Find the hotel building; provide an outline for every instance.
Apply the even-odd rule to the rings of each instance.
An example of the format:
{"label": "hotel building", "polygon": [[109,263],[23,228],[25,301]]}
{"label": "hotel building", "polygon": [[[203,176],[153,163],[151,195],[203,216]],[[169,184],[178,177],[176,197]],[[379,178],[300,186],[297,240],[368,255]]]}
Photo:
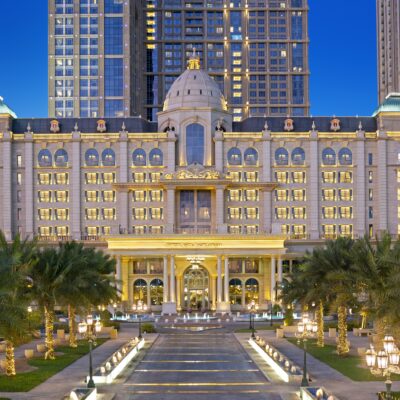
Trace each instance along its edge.
{"label": "hotel building", "polygon": [[252,117],[236,123],[218,84],[200,67],[199,59],[195,56],[189,60],[189,68],[170,86],[157,122],[149,122],[138,117],[110,118],[19,119],[4,102],[0,102],[0,182],[1,192],[0,227],[10,240],[18,231],[23,236],[36,236],[46,246],[73,239],[104,249],[117,258],[117,277],[121,280],[122,300],[128,309],[136,299],[145,300],[151,310],[174,314],[177,310],[215,310],[219,312],[241,310],[254,298],[264,310],[275,301],[283,276],[293,268],[303,253],[326,240],[343,235],[356,238],[366,235],[372,236],[387,231],[398,237],[400,224],[400,95],[388,96],[373,117]]}

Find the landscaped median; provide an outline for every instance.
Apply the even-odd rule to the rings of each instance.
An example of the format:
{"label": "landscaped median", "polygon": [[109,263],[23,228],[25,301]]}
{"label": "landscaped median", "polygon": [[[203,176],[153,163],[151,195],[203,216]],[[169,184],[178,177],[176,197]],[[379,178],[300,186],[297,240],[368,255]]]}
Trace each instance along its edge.
{"label": "landscaped median", "polygon": [[[354,381],[383,381],[385,378],[377,376],[371,374],[369,369],[367,368],[363,359],[361,356],[350,355],[344,356],[339,356],[336,351],[336,346],[327,344],[323,347],[317,347],[315,339],[307,342],[307,352],[315,358],[331,367]],[[302,347],[295,338],[289,338],[288,341],[300,347]],[[392,373],[391,380],[400,380],[400,376]]]}
{"label": "landscaped median", "polygon": [[[42,356],[33,358],[27,361],[28,365],[37,369],[32,371],[19,373],[13,377],[8,377],[4,375],[0,375],[0,392],[26,392],[31,390],[85,355],[89,352],[89,347],[87,341],[83,340],[78,342],[78,348],[71,348],[65,345],[56,347],[56,352],[59,353],[54,360],[44,360]],[[97,340],[98,345],[103,344],[107,339],[102,338]]]}

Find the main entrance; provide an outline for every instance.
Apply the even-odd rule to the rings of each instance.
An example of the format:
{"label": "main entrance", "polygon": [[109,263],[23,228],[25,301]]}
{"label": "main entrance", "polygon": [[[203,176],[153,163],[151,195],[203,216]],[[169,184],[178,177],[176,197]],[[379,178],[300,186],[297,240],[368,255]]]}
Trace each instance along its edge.
{"label": "main entrance", "polygon": [[205,268],[195,264],[189,267],[185,272],[183,277],[184,289],[184,294],[183,305],[184,309],[194,311],[200,311],[209,309],[209,276],[208,272]]}

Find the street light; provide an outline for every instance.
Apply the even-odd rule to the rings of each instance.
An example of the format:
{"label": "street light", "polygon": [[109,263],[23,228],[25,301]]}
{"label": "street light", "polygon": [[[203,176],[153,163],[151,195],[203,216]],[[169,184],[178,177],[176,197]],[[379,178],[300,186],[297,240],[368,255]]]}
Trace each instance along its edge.
{"label": "street light", "polygon": [[84,338],[88,340],[89,346],[89,380],[87,384],[87,388],[94,388],[95,384],[93,380],[93,369],[92,354],[93,344],[95,347],[96,343],[97,334],[101,332],[102,326],[100,320],[98,320],[95,322],[92,315],[88,315],[85,322],[85,320],[78,324],[78,331]]}
{"label": "street light", "polygon": [[318,328],[317,323],[311,319],[309,317],[307,313],[304,313],[302,317],[302,321],[298,323],[296,336],[298,339],[303,341],[304,362],[303,369],[303,376],[301,384],[301,387],[308,387],[307,368],[307,340],[314,337],[317,332]]}
{"label": "street light", "polygon": [[145,303],[141,300],[138,300],[137,304],[133,304],[132,309],[132,310],[138,314],[139,324],[139,333],[138,337],[140,341],[142,338],[141,323],[142,313],[145,313],[147,310],[147,304],[143,304]]}
{"label": "street light", "polygon": [[255,339],[255,314],[259,307],[258,304],[257,305],[254,299],[248,304],[249,315],[250,319],[250,328],[252,332],[251,337],[253,339]]}
{"label": "street light", "polygon": [[383,350],[379,350],[377,354],[373,346],[367,351],[365,356],[367,365],[373,375],[386,377],[386,395],[385,400],[392,400],[391,390],[392,384],[391,377],[391,373],[400,374],[399,362],[400,360],[400,352],[395,343],[393,336],[389,335],[385,335],[383,342]]}
{"label": "street light", "polygon": [[30,333],[31,327],[31,315],[33,311],[33,310],[32,306],[28,306],[27,308],[28,316],[28,327]]}

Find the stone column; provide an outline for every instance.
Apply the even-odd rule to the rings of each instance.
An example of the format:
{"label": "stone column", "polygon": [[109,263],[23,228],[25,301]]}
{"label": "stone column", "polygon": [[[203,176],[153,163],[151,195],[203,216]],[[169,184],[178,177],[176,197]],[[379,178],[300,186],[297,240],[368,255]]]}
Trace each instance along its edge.
{"label": "stone column", "polygon": [[147,307],[150,312],[151,306],[151,298],[150,283],[147,283]]}
{"label": "stone column", "polygon": [[227,232],[227,225],[224,223],[225,211],[224,187],[217,187],[216,190],[216,224],[217,232],[222,234]]}
{"label": "stone column", "polygon": [[117,288],[120,292],[122,295],[122,271],[121,258],[122,257],[118,256],[116,258],[116,278],[117,282],[116,286]]}
{"label": "stone column", "polygon": [[[279,256],[278,261],[278,275],[277,284],[278,284],[280,288],[280,286],[282,282],[283,276],[283,271],[282,260]],[[279,296],[280,292],[280,289],[277,290],[279,291],[274,291],[278,293]]]}
{"label": "stone column", "polygon": [[[263,156],[262,173],[263,175],[262,180],[265,182],[272,182],[271,173],[271,135],[269,131],[265,131],[263,135]],[[268,190],[263,190],[263,201],[264,199],[263,206],[264,212],[263,229],[266,234],[270,234],[272,230],[272,193]]]}
{"label": "stone column", "polygon": [[168,274],[168,260],[167,256],[164,256],[163,261],[163,303],[167,303],[169,299],[169,293]]}
{"label": "stone column", "polygon": [[175,151],[176,136],[174,132],[169,130],[168,134],[167,155],[167,170],[170,174],[171,173],[175,171],[176,160]]}
{"label": "stone column", "polygon": [[246,299],[245,294],[246,290],[245,283],[245,277],[242,281],[242,309],[245,310],[246,310]]}
{"label": "stone column", "polygon": [[73,239],[77,240],[81,240],[81,172],[81,142],[80,132],[72,132],[72,170],[71,183],[72,181],[71,189],[70,198],[72,221],[72,235]]}
{"label": "stone column", "polygon": [[218,256],[217,259],[217,304],[220,304],[222,301],[222,280],[221,261],[221,256]]}
{"label": "stone column", "polygon": [[318,239],[320,235],[319,234],[319,200],[320,196],[319,189],[319,161],[320,159],[318,151],[318,132],[312,131],[310,134],[310,158],[309,181],[307,186],[309,191],[308,204],[309,206],[308,211],[310,216],[309,221],[309,233],[311,239]]}
{"label": "stone column", "polygon": [[212,276],[211,279],[211,290],[212,306],[211,310],[216,310],[217,299],[216,292],[216,277]]}
{"label": "stone column", "polygon": [[128,302],[133,299],[132,298],[131,291],[132,293],[132,286],[129,281],[129,261],[121,258],[121,266],[122,286],[122,291],[121,300],[124,301]]}
{"label": "stone column", "polygon": [[182,288],[181,282],[182,278],[179,276],[177,276],[176,279],[176,298],[177,310],[181,310],[181,286]]}
{"label": "stone column", "polygon": [[271,272],[271,276],[270,297],[272,302],[275,302],[276,298],[275,297],[276,276],[275,277],[276,267],[276,260],[274,256],[272,257],[271,258],[271,269],[270,274]]}
{"label": "stone column", "polygon": [[367,195],[366,190],[365,162],[365,131],[357,131],[357,154],[356,158],[357,162],[356,176],[354,177],[356,181],[356,186],[355,201],[356,199],[355,216],[356,219],[355,224],[355,231],[356,237],[362,238],[366,232],[366,199]]}
{"label": "stone column", "polygon": [[3,149],[2,155],[3,157],[3,183],[2,188],[3,192],[2,195],[3,199],[2,203],[3,223],[3,232],[7,240],[11,240],[12,238],[12,172],[12,142],[11,144],[12,138],[10,132],[4,132],[3,135],[2,145]]}
{"label": "stone column", "polygon": [[31,132],[25,132],[25,145],[24,143],[25,150],[24,159],[25,191],[25,233],[26,237],[33,237],[34,233],[34,201],[33,182],[34,178],[33,173],[34,169],[33,146],[33,137]]}
{"label": "stone column", "polygon": [[[118,191],[118,207],[119,219],[120,233],[128,233],[129,227],[129,214],[128,210],[129,204],[129,194],[128,190]],[[126,183],[129,181],[128,176],[128,138],[126,132],[120,132],[120,154],[119,183]]]}
{"label": "stone column", "polygon": [[227,257],[225,257],[224,264],[224,281],[225,285],[224,290],[225,297],[224,299],[225,303],[230,304],[229,289],[229,258]]}
{"label": "stone column", "polygon": [[214,138],[215,146],[215,166],[216,170],[222,172],[223,170],[223,158],[224,160],[223,153],[223,133],[219,131],[216,131],[215,134]]}
{"label": "stone column", "polygon": [[378,150],[377,173],[376,181],[378,185],[378,191],[374,190],[374,194],[378,199],[377,203],[378,205],[378,234],[382,234],[388,230],[388,193],[387,170],[387,136],[385,132],[379,131],[378,134]]}
{"label": "stone column", "polygon": [[174,233],[175,227],[175,213],[176,215],[175,208],[175,190],[170,188],[167,191],[167,224],[166,229],[167,233]]}
{"label": "stone column", "polygon": [[170,299],[171,303],[175,303],[176,302],[175,283],[175,260],[174,256],[171,256],[170,265]]}

